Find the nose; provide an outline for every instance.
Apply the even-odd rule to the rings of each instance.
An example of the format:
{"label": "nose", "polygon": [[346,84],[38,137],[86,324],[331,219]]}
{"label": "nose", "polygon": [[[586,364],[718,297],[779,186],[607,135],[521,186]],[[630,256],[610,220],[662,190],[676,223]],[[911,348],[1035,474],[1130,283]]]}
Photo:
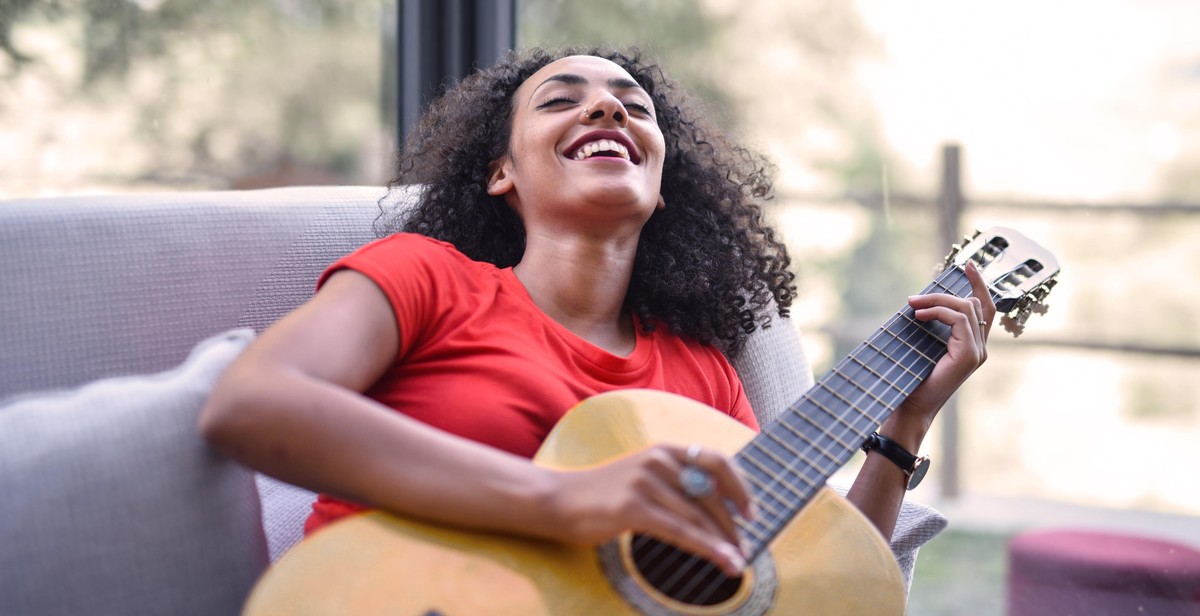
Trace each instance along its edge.
{"label": "nose", "polygon": [[606,117],[610,118],[620,127],[625,127],[628,123],[628,116],[623,104],[615,97],[609,93],[605,93],[585,108],[582,119],[584,123],[588,124],[602,121]]}

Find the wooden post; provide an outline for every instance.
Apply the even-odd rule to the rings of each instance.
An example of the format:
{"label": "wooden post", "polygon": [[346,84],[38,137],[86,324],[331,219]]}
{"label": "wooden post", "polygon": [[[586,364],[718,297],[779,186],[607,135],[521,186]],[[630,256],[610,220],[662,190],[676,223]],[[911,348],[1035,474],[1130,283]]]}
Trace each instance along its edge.
{"label": "wooden post", "polygon": [[[939,255],[944,255],[952,245],[962,240],[961,227],[961,216],[964,205],[961,181],[961,147],[957,144],[944,144],[942,151],[942,175],[938,201]],[[941,458],[939,477],[940,496],[945,499],[954,499],[960,495],[959,440],[957,394],[954,394],[939,413],[941,425]]]}

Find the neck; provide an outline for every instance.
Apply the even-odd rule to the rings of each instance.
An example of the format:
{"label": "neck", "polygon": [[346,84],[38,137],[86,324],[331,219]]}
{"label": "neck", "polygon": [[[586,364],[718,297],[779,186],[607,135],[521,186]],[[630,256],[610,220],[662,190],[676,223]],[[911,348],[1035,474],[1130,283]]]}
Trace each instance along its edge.
{"label": "neck", "polygon": [[598,241],[586,238],[529,234],[526,241],[526,249],[521,261],[513,270],[537,306],[548,316],[582,338],[617,355],[626,355],[633,350],[636,338],[631,317],[623,307],[631,278],[637,243],[635,238],[631,241]]}

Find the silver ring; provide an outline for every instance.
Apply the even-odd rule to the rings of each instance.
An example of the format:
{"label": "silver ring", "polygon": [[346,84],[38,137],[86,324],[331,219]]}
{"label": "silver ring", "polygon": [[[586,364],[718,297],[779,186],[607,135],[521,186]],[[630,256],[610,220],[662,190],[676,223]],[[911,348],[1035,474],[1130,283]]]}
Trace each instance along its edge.
{"label": "silver ring", "polygon": [[987,327],[988,323],[986,322],[988,321],[980,320],[979,319],[978,324],[983,327]]}
{"label": "silver ring", "polygon": [[684,495],[691,499],[702,499],[712,495],[715,491],[715,485],[710,475],[698,466],[689,464],[682,467],[679,474],[679,479]]}

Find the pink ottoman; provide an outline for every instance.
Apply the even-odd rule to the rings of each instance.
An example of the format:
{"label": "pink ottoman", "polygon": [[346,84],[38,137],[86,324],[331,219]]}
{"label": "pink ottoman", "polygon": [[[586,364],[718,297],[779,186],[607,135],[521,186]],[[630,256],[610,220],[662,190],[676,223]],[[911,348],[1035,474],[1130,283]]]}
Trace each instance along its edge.
{"label": "pink ottoman", "polygon": [[1109,532],[1061,530],[1039,530],[1019,534],[1009,542],[1008,553],[1007,616],[1096,616],[1119,615],[1154,616],[1200,616],[1200,551],[1166,541]]}

